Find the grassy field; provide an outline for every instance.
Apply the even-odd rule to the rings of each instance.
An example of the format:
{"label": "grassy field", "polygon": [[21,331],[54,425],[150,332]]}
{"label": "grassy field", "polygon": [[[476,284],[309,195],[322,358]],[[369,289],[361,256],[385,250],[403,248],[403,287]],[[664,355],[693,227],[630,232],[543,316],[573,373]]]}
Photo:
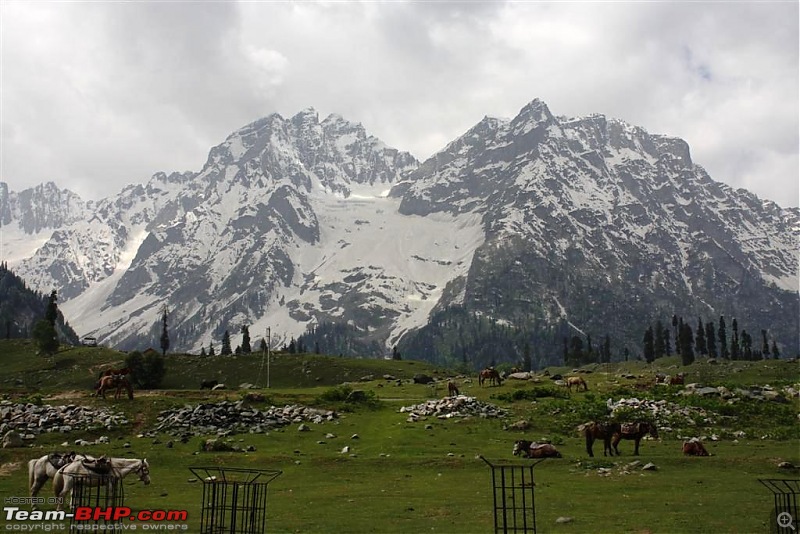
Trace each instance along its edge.
{"label": "grassy field", "polygon": [[[800,466],[798,400],[784,404],[754,400],[727,406],[723,401],[679,395],[680,387],[642,388],[657,371],[677,372],[677,360],[667,358],[652,365],[636,362],[587,368],[589,391],[566,396],[543,376],[539,383],[506,381],[501,387],[480,388],[475,380],[458,378],[462,392],[510,411],[507,419],[475,418],[430,419],[411,423],[399,408],[446,395],[446,387],[414,384],[409,380],[417,372],[445,378],[450,374],[421,362],[342,359],[311,355],[275,355],[270,363],[270,388],[257,390],[267,398],[255,407],[299,403],[338,409],[339,419],[321,424],[308,424],[312,431],[299,432],[296,424],[269,433],[231,436],[236,445],[256,447],[253,453],[200,453],[201,436],[168,448],[169,435],[137,437],[155,425],[158,413],[166,408],[216,400],[240,400],[245,393],[234,388],[244,382],[266,386],[266,369],[259,356],[215,357],[169,356],[165,390],[137,392],[134,401],[91,399],[89,389],[99,370],[122,362],[123,354],[104,349],[75,348],[48,358],[36,356],[30,345],[17,341],[0,341],[0,392],[4,398],[20,402],[114,406],[136,423],[107,433],[112,443],[81,448],[90,454],[147,458],[152,468],[151,486],[125,479],[126,503],[136,509],[188,509],[190,533],[199,531],[202,487],[188,468],[195,466],[219,466],[279,470],[283,473],[269,485],[269,532],[410,532],[492,532],[494,525],[491,470],[478,456],[496,463],[524,463],[510,454],[515,439],[553,440],[565,458],[542,461],[536,468],[536,517],[538,532],[768,532],[773,495],[757,481],[761,478],[800,478],[799,472],[776,467],[785,460]],[[588,457],[574,427],[603,409],[607,400],[635,396],[700,408],[716,415],[712,420],[677,427],[641,444],[641,457],[632,457],[633,443],[621,442],[622,457]],[[777,389],[799,382],[797,362],[771,361],[691,365],[687,382],[740,387],[769,384]],[[35,440],[32,448],[0,450],[0,495],[27,496],[26,460],[62,448],[61,442],[97,438],[101,433],[74,432],[70,434],[44,434]],[[321,396],[343,382],[374,395],[378,403],[351,405],[321,401]],[[719,441],[705,441],[712,457],[690,458],[681,456],[681,436],[719,435]],[[212,377],[234,389],[212,393],[198,391],[199,382]],[[525,432],[503,430],[505,426],[523,418],[533,425]],[[659,468],[653,472],[640,470],[649,461]],[[555,522],[561,516],[573,518],[568,524]],[[747,437],[733,438],[735,431],[744,431]],[[49,482],[42,495],[51,495]],[[402,381],[383,379],[388,374]]]}

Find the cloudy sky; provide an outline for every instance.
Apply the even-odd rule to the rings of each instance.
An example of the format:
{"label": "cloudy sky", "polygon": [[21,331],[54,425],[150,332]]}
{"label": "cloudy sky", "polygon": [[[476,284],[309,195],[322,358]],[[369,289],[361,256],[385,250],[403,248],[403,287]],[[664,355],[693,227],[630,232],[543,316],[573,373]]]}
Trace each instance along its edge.
{"label": "cloudy sky", "polygon": [[209,150],[237,128],[276,111],[286,117],[312,105],[323,117],[334,112],[364,125],[369,132],[391,145],[425,159],[487,115],[511,118],[531,99],[542,98],[556,115],[576,116],[600,113],[688,141],[695,162],[704,166],[713,178],[787,206],[798,206],[798,64],[798,2],[383,2],[78,2],[0,1],[1,47],[0,105],[1,131],[0,178],[17,191],[50,180],[89,199],[116,194],[125,184],[146,182],[153,173],[201,169]]}

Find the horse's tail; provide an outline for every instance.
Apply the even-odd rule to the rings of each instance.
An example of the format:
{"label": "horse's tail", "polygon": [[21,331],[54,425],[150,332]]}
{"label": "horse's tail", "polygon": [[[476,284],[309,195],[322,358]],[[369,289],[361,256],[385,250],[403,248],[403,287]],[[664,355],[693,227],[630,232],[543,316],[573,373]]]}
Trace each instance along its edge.
{"label": "horse's tail", "polygon": [[29,484],[29,491],[32,491],[35,478],[35,470],[36,464],[38,460],[35,459],[28,462],[28,468],[29,478],[28,476]]}

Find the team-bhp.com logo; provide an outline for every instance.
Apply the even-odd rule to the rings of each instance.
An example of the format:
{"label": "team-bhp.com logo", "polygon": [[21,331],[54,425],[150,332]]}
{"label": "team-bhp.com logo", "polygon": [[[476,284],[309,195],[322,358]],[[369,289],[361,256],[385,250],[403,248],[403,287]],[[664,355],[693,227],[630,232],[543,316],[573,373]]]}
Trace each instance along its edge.
{"label": "team-bhp.com logo", "polygon": [[[18,507],[4,507],[5,519],[8,523],[24,521],[62,521],[70,519],[76,524],[75,528],[79,530],[96,530],[92,528],[82,528],[96,525],[82,525],[81,522],[97,522],[102,521],[121,524],[127,530],[134,530],[137,522],[142,523],[147,522],[159,524],[169,522],[186,522],[189,513],[185,510],[142,510],[134,512],[130,507],[83,507],[76,507],[73,513],[68,513],[64,511],[31,511],[23,510]],[[156,525],[149,525],[141,524],[142,530],[158,529]],[[188,529],[187,525],[172,525],[183,530]],[[102,530],[111,530],[115,528],[109,525]],[[21,530],[13,528],[9,530]]]}

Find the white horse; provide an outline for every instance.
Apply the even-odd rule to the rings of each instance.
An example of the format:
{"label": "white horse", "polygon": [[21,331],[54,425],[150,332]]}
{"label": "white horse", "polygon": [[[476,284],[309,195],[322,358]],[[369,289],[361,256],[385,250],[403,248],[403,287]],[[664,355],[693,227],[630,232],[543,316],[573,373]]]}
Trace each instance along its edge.
{"label": "white horse", "polygon": [[[30,496],[35,498],[48,479],[53,478],[58,470],[78,458],[85,458],[86,456],[71,452],[64,454],[52,453],[39,458],[30,460],[28,463]],[[33,509],[37,509],[34,498]]]}
{"label": "white horse", "polygon": [[110,483],[117,479],[121,479],[132,473],[136,473],[145,485],[150,485],[150,470],[146,459],[111,458],[107,460],[109,467],[108,473],[100,473],[87,467],[82,460],[76,460],[58,470],[53,479],[55,497],[60,498],[56,509],[61,511],[66,494],[72,492],[76,476],[87,476],[87,484],[91,486],[98,486],[104,483]]}

